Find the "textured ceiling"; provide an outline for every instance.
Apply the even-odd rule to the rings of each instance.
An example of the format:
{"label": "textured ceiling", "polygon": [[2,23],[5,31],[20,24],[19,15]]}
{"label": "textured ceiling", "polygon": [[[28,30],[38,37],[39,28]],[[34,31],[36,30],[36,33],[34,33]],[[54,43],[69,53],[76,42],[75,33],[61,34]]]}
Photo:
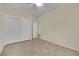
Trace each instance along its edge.
{"label": "textured ceiling", "polygon": [[54,3],[43,3],[43,6],[39,7],[36,7],[35,4],[31,3],[6,3],[5,6],[11,8],[15,8],[19,10],[29,11],[32,12],[33,15],[37,16],[46,12],[52,9],[53,10],[57,8],[57,7],[61,5],[62,4]]}

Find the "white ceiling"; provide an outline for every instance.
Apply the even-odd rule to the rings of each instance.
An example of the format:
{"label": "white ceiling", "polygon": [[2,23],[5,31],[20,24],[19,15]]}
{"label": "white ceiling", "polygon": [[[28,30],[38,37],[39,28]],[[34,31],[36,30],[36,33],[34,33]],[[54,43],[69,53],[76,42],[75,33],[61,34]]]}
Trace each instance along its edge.
{"label": "white ceiling", "polygon": [[43,3],[43,6],[39,7],[36,8],[35,4],[31,3],[6,3],[5,6],[18,9],[19,10],[29,11],[33,13],[32,14],[36,16],[44,13],[50,10],[54,10],[55,9],[61,5],[60,3]]}

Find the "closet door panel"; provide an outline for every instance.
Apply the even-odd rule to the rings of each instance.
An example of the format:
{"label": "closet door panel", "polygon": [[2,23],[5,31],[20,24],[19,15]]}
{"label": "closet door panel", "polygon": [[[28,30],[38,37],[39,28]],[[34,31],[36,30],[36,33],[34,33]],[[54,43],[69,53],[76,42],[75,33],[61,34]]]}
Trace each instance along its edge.
{"label": "closet door panel", "polygon": [[37,24],[38,26],[37,22],[33,22],[33,38],[37,37],[38,32],[37,31],[38,29]]}
{"label": "closet door panel", "polygon": [[8,44],[16,42],[20,39],[20,26],[19,19],[18,19],[15,17],[7,17],[5,20],[5,40],[6,44]]}
{"label": "closet door panel", "polygon": [[31,40],[32,38],[32,24],[31,20],[24,18],[19,18],[11,16],[7,16],[5,19],[5,39],[4,37],[5,41],[4,39],[6,45],[7,44],[8,44],[17,42],[27,40]]}
{"label": "closet door panel", "polygon": [[32,37],[32,24],[31,20],[27,19],[21,19],[21,40],[31,40],[32,39],[31,35]]}

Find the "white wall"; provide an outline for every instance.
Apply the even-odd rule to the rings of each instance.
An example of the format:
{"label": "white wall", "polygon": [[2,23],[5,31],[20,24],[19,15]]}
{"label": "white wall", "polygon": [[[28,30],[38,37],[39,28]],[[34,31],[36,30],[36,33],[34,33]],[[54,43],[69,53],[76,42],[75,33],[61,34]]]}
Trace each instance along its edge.
{"label": "white wall", "polygon": [[41,27],[41,38],[48,41],[53,42],[53,43],[61,45],[75,50],[79,51],[79,4],[61,4],[63,5],[59,7],[54,10],[52,10],[40,16],[39,17],[40,20],[39,20]]}

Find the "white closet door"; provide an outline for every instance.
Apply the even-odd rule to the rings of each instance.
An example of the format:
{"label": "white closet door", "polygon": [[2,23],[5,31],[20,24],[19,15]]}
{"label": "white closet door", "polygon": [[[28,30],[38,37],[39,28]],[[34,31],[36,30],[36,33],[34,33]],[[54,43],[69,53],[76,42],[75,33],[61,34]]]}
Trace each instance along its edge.
{"label": "white closet door", "polygon": [[22,18],[21,21],[21,40],[31,40],[32,38],[32,24],[31,20]]}
{"label": "white closet door", "polygon": [[37,37],[38,31],[37,33],[38,29],[37,24],[38,26],[37,22],[33,22],[33,38]]}
{"label": "white closet door", "polygon": [[8,16],[7,18],[6,16],[5,23],[5,44],[8,44],[17,42],[27,40],[31,40],[32,36],[32,24],[31,20],[26,19],[22,18],[24,19],[20,18],[19,18]]}
{"label": "white closet door", "polygon": [[15,43],[13,42],[18,42],[20,39],[20,20],[18,18],[14,17],[6,17],[5,22],[5,40],[6,44]]}

